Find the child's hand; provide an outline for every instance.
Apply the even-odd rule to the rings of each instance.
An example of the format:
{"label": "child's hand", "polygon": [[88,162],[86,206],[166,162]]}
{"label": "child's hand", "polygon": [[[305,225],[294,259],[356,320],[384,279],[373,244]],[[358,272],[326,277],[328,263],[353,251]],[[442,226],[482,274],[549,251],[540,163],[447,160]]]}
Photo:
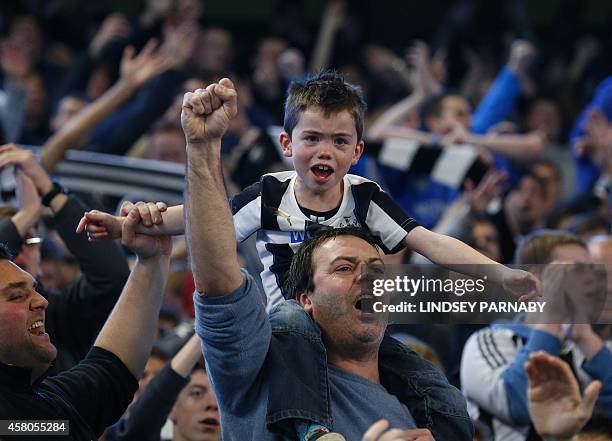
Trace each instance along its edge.
{"label": "child's hand", "polygon": [[124,217],[115,216],[96,210],[91,210],[93,211],[85,212],[76,229],[76,233],[79,234],[86,231],[89,241],[109,240],[120,239],[124,219]]}
{"label": "child's hand", "polygon": [[519,297],[519,301],[523,302],[526,301],[530,301],[542,295],[541,285],[539,279],[529,272],[517,269],[508,269],[503,275],[502,284],[504,289]]}
{"label": "child's hand", "polygon": [[140,222],[143,226],[148,228],[153,226],[163,224],[163,219],[161,213],[167,210],[167,205],[162,202],[152,203],[139,202],[135,204],[125,200],[120,209],[120,215],[116,216],[96,210],[86,212],[79,222],[76,231],[78,234],[86,231],[90,241],[107,240],[118,239],[122,237],[122,230],[123,224],[126,218],[133,209],[139,211]]}

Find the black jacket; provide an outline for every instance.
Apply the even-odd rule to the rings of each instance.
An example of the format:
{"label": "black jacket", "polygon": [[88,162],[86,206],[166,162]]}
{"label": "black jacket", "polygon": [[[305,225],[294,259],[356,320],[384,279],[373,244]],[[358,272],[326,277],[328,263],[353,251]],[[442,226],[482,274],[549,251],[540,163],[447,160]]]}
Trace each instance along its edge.
{"label": "black jacket", "polygon": [[[0,363],[0,420],[69,420],[69,435],[61,436],[50,436],[49,439],[62,440],[95,441],[103,432],[106,427],[114,423],[125,411],[138,387],[138,381],[116,355],[98,347],[94,347],[82,362],[69,370],[52,377],[41,377],[34,384],[30,384],[31,370]],[[3,440],[15,440],[19,441],[48,439],[43,435],[29,434],[17,436],[1,436]]]}

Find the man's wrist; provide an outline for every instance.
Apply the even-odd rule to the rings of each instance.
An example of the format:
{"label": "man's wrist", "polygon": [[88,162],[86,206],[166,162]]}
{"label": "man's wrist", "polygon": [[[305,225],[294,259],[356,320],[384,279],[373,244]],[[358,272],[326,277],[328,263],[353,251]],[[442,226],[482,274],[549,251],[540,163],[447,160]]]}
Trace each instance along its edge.
{"label": "man's wrist", "polygon": [[137,254],[137,264],[142,267],[155,272],[159,271],[160,269],[165,271],[165,270],[169,269],[170,256],[165,254],[157,254],[150,256],[143,257]]}
{"label": "man's wrist", "polygon": [[217,168],[212,164],[221,161],[221,138],[216,138],[216,139],[197,141],[198,142],[191,141],[187,141],[186,152],[187,150],[187,158],[188,162],[196,161],[199,162],[203,162],[206,164],[199,164],[199,166],[204,166],[208,165]]}
{"label": "man's wrist", "polygon": [[53,186],[53,181],[47,177],[45,175],[46,179],[41,179],[41,183],[37,188],[38,191],[40,196],[42,197],[50,191],[52,190]]}
{"label": "man's wrist", "polygon": [[51,207],[55,199],[60,195],[66,195],[68,192],[59,182],[55,181],[53,182],[49,181],[51,185],[49,186],[45,186],[45,191],[41,195],[41,202],[44,206]]}
{"label": "man's wrist", "polygon": [[217,144],[220,146],[222,137],[215,137],[213,138],[208,138],[189,140],[188,138],[186,141],[186,149],[192,149],[197,151],[208,148]]}

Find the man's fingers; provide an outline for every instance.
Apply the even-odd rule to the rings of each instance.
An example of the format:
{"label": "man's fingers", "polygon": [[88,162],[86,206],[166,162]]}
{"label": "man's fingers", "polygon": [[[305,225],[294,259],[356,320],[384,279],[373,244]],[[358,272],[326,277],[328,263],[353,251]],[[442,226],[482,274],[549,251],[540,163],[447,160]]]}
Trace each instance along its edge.
{"label": "man's fingers", "polygon": [[146,203],[141,201],[137,202],[135,206],[136,210],[133,210],[139,212],[140,219],[142,224],[147,227],[151,227],[153,224],[153,214],[151,213],[150,206]]}
{"label": "man's fingers", "polygon": [[141,221],[140,216],[140,210],[132,210],[127,216],[122,228],[122,244],[127,245],[131,244],[135,236],[135,228],[137,224]]}
{"label": "man's fingers", "polygon": [[157,202],[156,205],[158,209],[160,212],[164,212],[167,211],[167,204],[163,202]]}
{"label": "man's fingers", "polygon": [[146,57],[150,56],[157,46],[159,41],[155,38],[150,38],[147,42],[143,48],[138,55],[140,57]]}
{"label": "man's fingers", "polygon": [[587,387],[584,392],[583,400],[580,405],[582,412],[590,418],[594,407],[600,392],[602,385],[601,381],[592,381]]}
{"label": "man's fingers", "polygon": [[381,437],[377,438],[377,441],[404,441],[412,439],[414,439],[407,436],[404,430],[396,429],[391,429],[383,434]]}
{"label": "man's fingers", "polygon": [[525,362],[523,366],[527,376],[528,382],[529,387],[533,387],[537,386],[540,382],[540,378],[538,374],[538,370],[532,362]]}
{"label": "man's fingers", "polygon": [[202,99],[201,93],[202,89],[197,89],[194,93],[191,99],[190,103],[192,104],[192,108],[194,112],[200,115],[206,115],[207,113],[205,105],[203,100]]}
{"label": "man's fingers", "polygon": [[135,49],[134,47],[130,45],[125,48],[123,52],[121,62],[123,63],[127,61],[127,60],[131,60],[134,57]]}
{"label": "man's fingers", "polygon": [[206,87],[206,91],[208,92],[210,96],[212,109],[215,110],[222,106],[222,102],[220,98],[215,94],[214,90],[216,86],[215,84],[210,84],[210,85]]}
{"label": "man's fingers", "polygon": [[7,144],[0,146],[0,154],[7,152],[16,150],[18,149],[16,145],[14,144]]}
{"label": "man's fingers", "polygon": [[211,92],[205,89],[204,90],[200,89],[199,89],[195,92],[197,93],[202,104],[204,108],[204,113],[207,115],[213,112],[214,108],[212,102]]}
{"label": "man's fingers", "polygon": [[109,226],[115,218],[111,214],[105,213],[97,210],[93,210],[85,213],[84,216],[88,220],[88,224],[94,224],[98,225]]}
{"label": "man's fingers", "polygon": [[404,431],[405,438],[401,438],[406,440],[423,441],[435,441],[431,433],[428,429],[410,429]]}
{"label": "man's fingers", "polygon": [[95,234],[108,233],[108,229],[106,227],[90,223],[86,225],[85,230],[86,230],[88,234]]}
{"label": "man's fingers", "polygon": [[75,231],[78,235],[79,234],[83,232],[88,222],[88,220],[86,216],[84,216],[80,219]]}
{"label": "man's fingers", "polygon": [[1,154],[0,155],[0,169],[8,165],[14,165],[18,163],[18,156],[12,151],[8,151],[8,152]]}
{"label": "man's fingers", "polygon": [[237,94],[234,86],[230,79],[226,78],[222,78],[219,83],[214,89],[215,94],[221,99],[223,103],[223,107],[227,115],[230,119],[234,117],[237,113]]}
{"label": "man's fingers", "polygon": [[382,419],[373,424],[365,433],[362,438],[362,441],[374,441],[378,440],[379,436],[386,430],[389,425],[389,421]]}
{"label": "man's fingers", "polygon": [[108,233],[99,233],[93,234],[88,232],[87,236],[88,240],[88,241],[92,242],[101,241],[109,238],[110,237]]}
{"label": "man's fingers", "polygon": [[146,204],[151,214],[152,221],[154,225],[158,225],[163,223],[163,219],[160,211],[156,203],[150,202]]}
{"label": "man's fingers", "polygon": [[199,97],[196,93],[191,92],[187,92],[184,97],[182,107],[190,110],[197,115],[204,115],[204,107]]}
{"label": "man's fingers", "polygon": [[128,213],[133,209],[135,205],[132,202],[128,201],[124,201],[121,206],[120,209],[120,215],[123,216],[127,216]]}

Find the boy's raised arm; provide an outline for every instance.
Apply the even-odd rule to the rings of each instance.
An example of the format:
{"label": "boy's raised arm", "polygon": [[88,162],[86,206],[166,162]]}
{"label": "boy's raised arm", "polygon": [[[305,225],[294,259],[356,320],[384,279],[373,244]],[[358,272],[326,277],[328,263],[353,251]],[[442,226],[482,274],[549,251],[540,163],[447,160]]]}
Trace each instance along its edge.
{"label": "boy's raised arm", "polygon": [[468,275],[479,277],[486,276],[490,280],[501,285],[507,290],[518,296],[520,301],[527,301],[541,295],[541,289],[538,279],[527,271],[509,268],[488,258],[470,246],[455,238],[434,232],[419,226],[409,232],[404,239],[404,245],[429,259],[434,263],[453,271],[464,273],[471,270],[465,265],[480,265],[476,272]]}
{"label": "boy's raised arm", "polygon": [[234,227],[224,185],[221,164],[221,139],[228,127],[230,120],[237,114],[237,99],[235,87],[229,79],[224,78],[217,84],[211,84],[205,89],[199,89],[192,93],[185,94],[181,117],[181,121],[187,144],[187,172],[185,196],[185,221],[188,246],[197,292],[207,296],[219,296],[233,292],[242,284],[243,278],[238,261]]}

